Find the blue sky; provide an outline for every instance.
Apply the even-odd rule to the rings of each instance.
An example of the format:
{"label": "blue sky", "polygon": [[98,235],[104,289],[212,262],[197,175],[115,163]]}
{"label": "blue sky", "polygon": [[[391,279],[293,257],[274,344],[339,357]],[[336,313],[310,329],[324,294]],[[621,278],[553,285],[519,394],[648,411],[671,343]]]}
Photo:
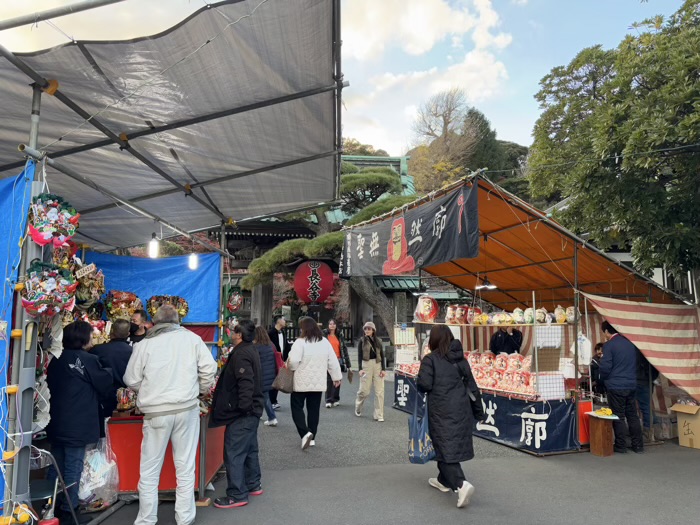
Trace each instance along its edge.
{"label": "blue sky", "polygon": [[[502,139],[530,145],[532,129],[540,111],[533,97],[538,90],[538,82],[553,67],[566,64],[583,48],[597,44],[614,48],[629,30],[632,23],[657,14],[669,15],[683,5],[681,0],[482,0],[342,0],[343,68],[350,87],[344,91],[344,135],[386,150],[393,155],[400,155],[416,143],[411,126],[417,107],[435,92],[453,87],[461,87],[467,92],[470,103],[485,113]],[[129,0],[122,3],[54,20],[58,29],[45,24],[0,32],[0,43],[15,51],[27,51],[46,48],[69,41],[63,32],[77,39],[122,39],[156,33],[174,25],[202,6],[205,0]],[[77,0],[1,0],[0,19],[70,4]]]}
{"label": "blue sky", "polygon": [[[343,25],[344,37],[344,73],[351,86],[343,93],[346,103],[344,135],[387,150],[391,155],[401,154],[416,142],[411,130],[411,123],[417,106],[435,92],[453,86],[464,88],[472,104],[486,114],[501,138],[530,146],[532,129],[540,111],[534,98],[540,79],[556,66],[566,64],[583,48],[598,44],[608,48],[615,47],[628,32],[632,23],[658,14],[669,15],[683,4],[678,0],[576,0],[345,0]],[[417,5],[441,16],[417,12],[413,15],[405,13]],[[379,36],[367,37],[373,28],[378,28]]]}

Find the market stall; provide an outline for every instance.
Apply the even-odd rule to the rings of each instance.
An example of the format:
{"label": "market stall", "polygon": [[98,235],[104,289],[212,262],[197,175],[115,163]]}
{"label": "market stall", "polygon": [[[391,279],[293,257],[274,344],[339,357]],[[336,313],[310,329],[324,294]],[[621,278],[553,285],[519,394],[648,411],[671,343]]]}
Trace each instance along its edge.
{"label": "market stall", "polygon": [[[0,46],[0,69],[3,80],[3,104],[0,110],[0,179],[13,180],[8,226],[1,223],[9,254],[3,278],[3,309],[0,333],[5,365],[11,366],[9,416],[3,463],[9,481],[4,501],[25,502],[30,500],[29,475],[33,437],[31,426],[39,384],[35,373],[60,324],[47,319],[71,311],[76,275],[66,275],[62,258],[57,265],[48,249],[24,240],[23,222],[30,201],[49,187],[82,215],[75,242],[108,252],[182,235],[229,258],[222,235],[221,246],[215,247],[196,233],[215,228],[233,227],[240,221],[304,209],[335,198],[340,175],[342,71],[340,65],[340,1],[297,0],[263,6],[248,0],[227,0],[203,7],[178,25],[158,34],[121,42],[70,42],[54,48],[20,55]],[[34,261],[35,280],[56,294],[44,305],[41,298],[24,297],[42,311],[31,311],[13,298]],[[192,328],[211,342],[222,340],[215,333],[220,317],[220,313]],[[139,299],[175,294],[164,279],[162,288]],[[91,317],[97,334],[106,332],[108,318]],[[106,288],[126,295],[136,292],[129,284],[110,287]],[[33,23],[26,17],[7,21],[6,27]],[[272,186],[282,189],[273,197],[261,189]],[[184,50],[183,56],[174,63],[172,49]],[[230,90],[232,70],[241,80]],[[148,60],[119,60],[123,57],[148,56]],[[15,261],[13,246],[21,247],[22,256]],[[313,121],[314,125],[298,127],[301,120]],[[201,82],[202,66],[207,72],[207,82]],[[26,174],[13,179],[26,163]],[[245,47],[246,53],[229,53]]]}
{"label": "market stall", "polygon": [[[418,271],[422,282],[444,281],[469,292],[472,298],[466,305],[449,305],[442,311],[431,296],[420,297],[414,320],[415,338],[403,348],[413,348],[414,355],[397,364],[395,407],[411,413],[414,400],[422,401],[421,396],[413,393],[419,358],[424,354],[429,328],[436,323],[447,323],[462,343],[483,396],[486,421],[475,426],[475,434],[539,455],[578,450],[588,439],[586,412],[591,410],[590,393],[581,381],[581,372],[587,370],[592,346],[600,339],[599,328],[601,319],[581,298],[581,292],[677,305],[680,298],[590,245],[535,208],[482,177],[472,176],[403,208],[346,230],[341,272],[343,276],[368,275],[392,275]],[[517,346],[504,351],[497,339],[513,339],[517,331]]]}
{"label": "market stall", "polygon": [[[46,387],[49,362],[63,353],[62,336],[64,326],[79,319],[92,325],[92,344],[98,345],[109,341],[111,324],[119,319],[130,320],[137,310],[145,309],[152,316],[162,304],[171,304],[176,307],[181,319],[193,330],[210,328],[196,323],[205,323],[216,326],[220,308],[220,256],[216,254],[201,254],[197,265],[192,266],[190,257],[150,258],[123,257],[89,252],[72,241],[80,226],[80,215],[70,203],[58,195],[44,192],[32,197],[24,217],[11,218],[18,224],[7,225],[9,243],[17,236],[23,236],[26,220],[27,242],[40,249],[41,257],[33,258],[20,274],[19,283],[10,290],[17,293],[17,312],[31,316],[33,337],[37,337],[37,358],[20,360],[15,355],[11,364],[14,372],[20,365],[31,369],[36,382],[27,385],[27,393],[37,388],[38,394],[23,402],[33,401],[32,419],[23,423],[32,437],[41,437],[50,419],[51,393]],[[87,454],[79,494],[81,501],[87,509],[103,509],[115,503],[118,494],[133,494],[138,480],[142,417],[136,413],[136,395],[126,389],[119,389],[117,408],[108,426],[113,447],[101,445]],[[205,488],[223,464],[223,429],[208,429],[208,399],[204,397],[200,403],[202,418],[198,455],[198,489],[200,497],[205,498]],[[6,321],[14,293],[4,293],[0,339],[4,346],[10,337],[17,338],[25,333],[21,330],[8,333]],[[15,192],[25,193],[33,166],[29,165],[26,173],[12,180],[11,203],[23,211]],[[165,468],[161,485],[164,491],[172,491],[175,487],[174,470]],[[19,267],[20,253],[16,250],[5,253],[15,269]],[[214,333],[209,337],[213,355],[218,356],[220,337]],[[117,470],[120,474],[119,487],[114,486]],[[173,465],[169,455],[165,465]],[[39,438],[39,447],[46,446]]]}
{"label": "market stall", "polygon": [[[122,416],[110,418],[108,427],[112,443],[112,449],[116,455],[119,474],[119,495],[124,498],[138,495],[138,488],[143,416]],[[201,414],[199,438],[196,459],[196,468],[195,473],[197,497],[199,501],[206,501],[206,487],[213,481],[223,464],[224,435],[225,427],[208,428],[209,414]],[[163,495],[174,493],[177,485],[176,473],[172,453],[172,445],[168,444],[160,478],[159,493]]]}

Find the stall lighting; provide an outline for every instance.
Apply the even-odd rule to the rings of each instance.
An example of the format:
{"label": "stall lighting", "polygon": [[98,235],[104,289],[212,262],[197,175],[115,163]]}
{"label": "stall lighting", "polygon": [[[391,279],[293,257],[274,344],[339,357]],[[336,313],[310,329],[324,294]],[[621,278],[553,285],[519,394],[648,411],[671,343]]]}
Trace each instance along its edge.
{"label": "stall lighting", "polygon": [[475,287],[475,290],[480,290],[484,289],[489,290],[493,290],[497,288],[497,286],[491,283],[490,282],[486,276],[485,276],[482,284]]}
{"label": "stall lighting", "polygon": [[188,266],[190,270],[195,270],[198,268],[199,260],[198,256],[196,253],[192,253],[189,255],[188,262]]}
{"label": "stall lighting", "polygon": [[159,254],[159,242],[156,236],[156,233],[152,233],[152,238],[148,246],[148,254],[150,258],[158,258]]}

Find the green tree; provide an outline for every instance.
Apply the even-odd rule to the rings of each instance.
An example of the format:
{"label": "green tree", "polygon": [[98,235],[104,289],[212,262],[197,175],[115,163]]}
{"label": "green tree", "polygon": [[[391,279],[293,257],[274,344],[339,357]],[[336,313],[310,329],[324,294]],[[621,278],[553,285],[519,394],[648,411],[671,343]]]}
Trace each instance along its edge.
{"label": "green tree", "polygon": [[[248,275],[243,279],[242,286],[248,290],[258,284],[269,282],[275,272],[279,271],[287,264],[301,258],[311,259],[321,257],[339,259],[342,250],[345,234],[340,229],[342,225],[329,222],[325,214],[330,208],[319,208],[309,215],[294,214],[286,219],[304,220],[317,235],[314,239],[294,239],[281,243],[252,262],[248,269]],[[346,224],[356,224],[383,214],[414,200],[416,197],[406,197],[398,195],[401,191],[400,175],[388,168],[366,168],[361,170],[351,163],[344,162],[341,167],[340,208],[351,217]],[[350,284],[357,294],[372,307],[384,324],[393,339],[394,309],[388,299],[374,283],[371,277],[351,277]]]}
{"label": "green tree", "polygon": [[570,199],[560,219],[575,232],[587,232],[603,248],[611,244],[630,245],[637,268],[649,272],[656,267],[664,267],[678,274],[700,266],[700,74],[700,0],[687,0],[668,20],[658,17],[634,25],[637,34],[626,37],[615,50],[606,51],[599,47],[585,49],[567,66],[554,68],[543,80],[537,97],[543,112],[535,127],[535,138],[529,161],[532,192],[537,197]]}
{"label": "green tree", "polygon": [[357,139],[351,138],[343,138],[343,152],[345,155],[366,156],[390,156],[384,149],[376,149],[370,145],[360,143]]}
{"label": "green tree", "polygon": [[[500,180],[523,175],[522,171],[528,148],[512,143],[499,141],[495,131],[484,114],[478,110],[468,105],[463,90],[454,88],[434,95],[421,105],[413,126],[414,132],[420,144],[409,152],[409,171],[414,178],[417,189],[424,192],[435,190],[464,176],[471,171],[486,167],[490,170],[510,170],[499,175]],[[523,180],[516,188],[527,187],[527,182]]]}

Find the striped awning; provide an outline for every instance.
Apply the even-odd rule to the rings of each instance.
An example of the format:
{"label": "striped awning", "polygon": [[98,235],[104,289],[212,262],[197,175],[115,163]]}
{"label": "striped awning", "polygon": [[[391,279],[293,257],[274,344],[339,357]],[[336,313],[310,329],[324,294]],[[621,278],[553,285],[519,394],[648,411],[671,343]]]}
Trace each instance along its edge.
{"label": "striped awning", "polygon": [[678,305],[635,302],[584,294],[600,314],[618,331],[635,344],[653,366],[670,381],[700,402],[700,308],[694,305]]}

